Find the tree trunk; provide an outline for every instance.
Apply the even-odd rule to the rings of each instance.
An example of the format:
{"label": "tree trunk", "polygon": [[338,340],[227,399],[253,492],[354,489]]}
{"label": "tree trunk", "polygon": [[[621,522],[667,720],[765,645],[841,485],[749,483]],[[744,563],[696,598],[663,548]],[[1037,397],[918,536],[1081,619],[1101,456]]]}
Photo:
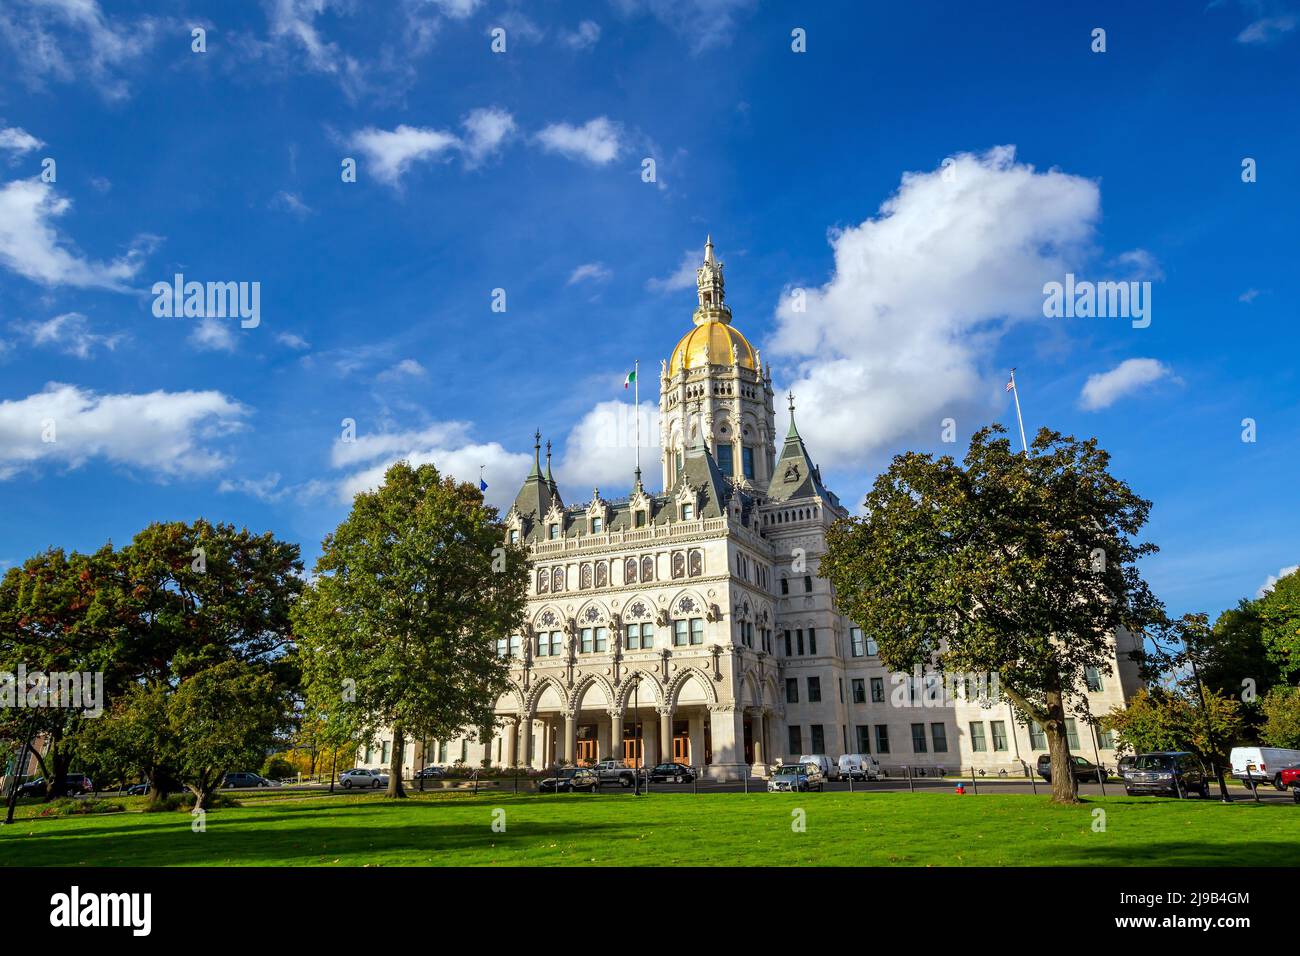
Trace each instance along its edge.
{"label": "tree trunk", "polygon": [[406,794],[402,781],[403,764],[405,744],[404,732],[399,722],[393,725],[393,746],[389,770],[389,782],[386,796],[392,798],[405,798]]}
{"label": "tree trunk", "polygon": [[197,785],[190,785],[189,789],[195,796],[195,803],[192,810],[197,811],[203,811],[205,807],[207,796],[206,787]]}
{"label": "tree trunk", "polygon": [[46,781],[46,793],[44,798],[47,802],[58,797],[67,796],[67,783],[66,776],[70,763],[70,757],[60,743],[56,741],[53,746],[52,758],[50,762],[50,775]]}
{"label": "tree trunk", "polygon": [[1071,757],[1066,729],[1063,701],[1060,692],[1050,691],[1046,695],[1046,711],[1048,719],[1043,726],[1048,739],[1051,771],[1052,802],[1064,804],[1078,804],[1077,784],[1071,766]]}

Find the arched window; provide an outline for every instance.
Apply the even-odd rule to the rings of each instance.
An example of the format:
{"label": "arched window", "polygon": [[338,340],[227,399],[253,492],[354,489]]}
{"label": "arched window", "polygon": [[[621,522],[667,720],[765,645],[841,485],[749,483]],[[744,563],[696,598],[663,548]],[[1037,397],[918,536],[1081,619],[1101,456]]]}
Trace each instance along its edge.
{"label": "arched window", "polygon": [[625,583],[635,583],[637,580],[637,560],[633,557],[629,557],[625,559],[624,568],[624,579]]}

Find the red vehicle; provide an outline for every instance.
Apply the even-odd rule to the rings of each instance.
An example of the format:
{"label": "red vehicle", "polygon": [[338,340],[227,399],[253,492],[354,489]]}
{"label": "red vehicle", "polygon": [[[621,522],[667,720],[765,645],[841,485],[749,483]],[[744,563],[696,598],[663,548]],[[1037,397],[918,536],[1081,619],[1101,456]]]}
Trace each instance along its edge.
{"label": "red vehicle", "polygon": [[1281,771],[1279,775],[1283,789],[1291,788],[1296,803],[1300,805],[1300,766],[1287,768]]}

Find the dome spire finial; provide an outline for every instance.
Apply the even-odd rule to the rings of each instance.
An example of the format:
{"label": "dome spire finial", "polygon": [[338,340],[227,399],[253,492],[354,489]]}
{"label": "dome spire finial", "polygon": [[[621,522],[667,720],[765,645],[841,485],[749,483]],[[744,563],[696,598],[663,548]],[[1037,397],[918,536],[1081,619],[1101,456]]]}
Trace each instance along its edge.
{"label": "dome spire finial", "polygon": [[712,263],[715,261],[713,251],[713,246],[710,233],[706,235],[706,240],[704,262],[708,263]]}

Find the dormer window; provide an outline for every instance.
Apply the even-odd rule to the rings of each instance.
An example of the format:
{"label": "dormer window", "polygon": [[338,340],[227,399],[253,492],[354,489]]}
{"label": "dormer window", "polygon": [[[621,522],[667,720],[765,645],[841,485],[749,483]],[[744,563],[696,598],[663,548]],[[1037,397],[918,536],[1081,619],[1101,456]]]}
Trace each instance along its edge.
{"label": "dormer window", "polygon": [[635,513],[634,523],[635,527],[640,528],[645,526],[647,521],[647,514],[645,510],[637,510]]}
{"label": "dormer window", "polygon": [[519,531],[516,529],[511,529],[509,535],[509,540],[512,545],[519,544]]}
{"label": "dormer window", "polygon": [[555,540],[559,538],[559,527],[558,523],[553,523],[549,525],[549,537],[551,540]]}
{"label": "dormer window", "polygon": [[591,517],[591,534],[600,534],[603,530],[603,520],[600,516]]}
{"label": "dormer window", "polygon": [[692,504],[688,503],[682,503],[680,506],[680,518],[684,521],[689,521],[694,519],[694,508]]}

